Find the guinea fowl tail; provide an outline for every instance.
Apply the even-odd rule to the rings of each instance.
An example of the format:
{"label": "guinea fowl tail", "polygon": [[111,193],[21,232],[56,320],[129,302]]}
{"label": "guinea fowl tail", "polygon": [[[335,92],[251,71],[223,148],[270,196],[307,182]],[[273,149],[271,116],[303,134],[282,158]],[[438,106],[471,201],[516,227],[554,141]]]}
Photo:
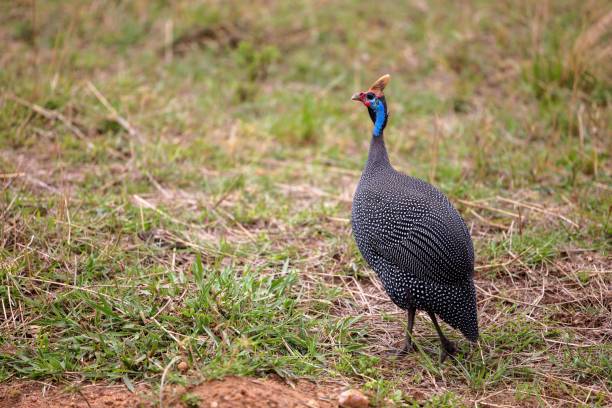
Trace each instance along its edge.
{"label": "guinea fowl tail", "polygon": [[[473,282],[469,282],[466,286],[459,288],[456,295],[458,296],[460,306],[456,310],[460,312],[458,316],[452,316],[452,323],[447,321],[452,326],[457,329],[470,341],[474,343],[479,339],[479,333],[477,315],[476,293]],[[441,318],[446,321],[445,317],[441,315]]]}
{"label": "guinea fowl tail", "polygon": [[429,305],[428,309],[435,313],[444,321],[452,327],[458,330],[471,342],[476,342],[479,336],[475,287],[472,281],[462,286],[450,286],[444,285],[443,289],[438,285],[434,299],[429,299]]}

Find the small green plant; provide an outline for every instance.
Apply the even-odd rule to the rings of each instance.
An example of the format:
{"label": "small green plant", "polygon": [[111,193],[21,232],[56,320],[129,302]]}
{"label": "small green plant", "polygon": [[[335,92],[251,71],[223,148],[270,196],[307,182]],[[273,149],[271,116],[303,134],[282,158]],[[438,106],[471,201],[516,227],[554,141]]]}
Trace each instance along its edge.
{"label": "small green plant", "polygon": [[235,57],[237,65],[242,73],[243,80],[237,86],[236,92],[239,100],[242,102],[253,99],[259,87],[259,83],[268,77],[271,65],[280,58],[280,53],[276,47],[270,45],[261,47],[257,47],[248,41],[241,41],[235,52]]}
{"label": "small green plant", "polygon": [[202,401],[201,397],[195,394],[189,393],[184,393],[180,398],[181,402],[188,408],[195,408],[199,407]]}
{"label": "small green plant", "polygon": [[435,395],[427,400],[424,405],[424,407],[429,408],[448,408],[465,407],[465,405],[462,401],[460,397],[453,392],[449,391],[443,393]]}

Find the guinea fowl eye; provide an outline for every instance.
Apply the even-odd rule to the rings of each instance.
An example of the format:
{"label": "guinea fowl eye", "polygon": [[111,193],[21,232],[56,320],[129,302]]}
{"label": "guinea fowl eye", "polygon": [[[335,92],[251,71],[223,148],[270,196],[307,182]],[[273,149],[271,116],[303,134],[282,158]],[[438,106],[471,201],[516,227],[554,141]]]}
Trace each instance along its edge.
{"label": "guinea fowl eye", "polygon": [[368,100],[373,100],[375,96],[374,93],[367,93],[366,96]]}

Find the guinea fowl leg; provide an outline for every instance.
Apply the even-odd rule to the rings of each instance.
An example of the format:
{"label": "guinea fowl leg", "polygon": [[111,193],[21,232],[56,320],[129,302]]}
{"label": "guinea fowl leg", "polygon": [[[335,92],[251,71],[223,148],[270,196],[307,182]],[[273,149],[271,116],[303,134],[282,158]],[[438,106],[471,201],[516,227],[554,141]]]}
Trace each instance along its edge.
{"label": "guinea fowl leg", "polygon": [[447,356],[451,355],[452,356],[457,350],[454,344],[445,337],[440,328],[434,313],[430,311],[427,311],[432,321],[439,336],[442,347],[442,350],[440,356],[440,363],[444,362]]}
{"label": "guinea fowl leg", "polygon": [[405,344],[400,353],[401,354],[406,354],[415,350],[417,346],[413,343],[412,334],[414,324],[414,320],[416,311],[416,307],[409,307],[407,311],[407,315],[408,319]]}

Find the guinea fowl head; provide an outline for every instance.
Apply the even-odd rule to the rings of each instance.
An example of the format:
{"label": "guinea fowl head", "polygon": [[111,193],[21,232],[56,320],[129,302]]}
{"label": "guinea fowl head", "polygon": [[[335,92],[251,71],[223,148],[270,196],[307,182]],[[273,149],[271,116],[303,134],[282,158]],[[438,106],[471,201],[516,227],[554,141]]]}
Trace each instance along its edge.
{"label": "guinea fowl head", "polygon": [[373,136],[376,137],[381,136],[387,123],[388,115],[387,105],[383,91],[390,79],[390,75],[386,74],[374,82],[367,91],[355,93],[351,99],[354,100],[359,101],[367,107],[370,118],[374,123]]}

